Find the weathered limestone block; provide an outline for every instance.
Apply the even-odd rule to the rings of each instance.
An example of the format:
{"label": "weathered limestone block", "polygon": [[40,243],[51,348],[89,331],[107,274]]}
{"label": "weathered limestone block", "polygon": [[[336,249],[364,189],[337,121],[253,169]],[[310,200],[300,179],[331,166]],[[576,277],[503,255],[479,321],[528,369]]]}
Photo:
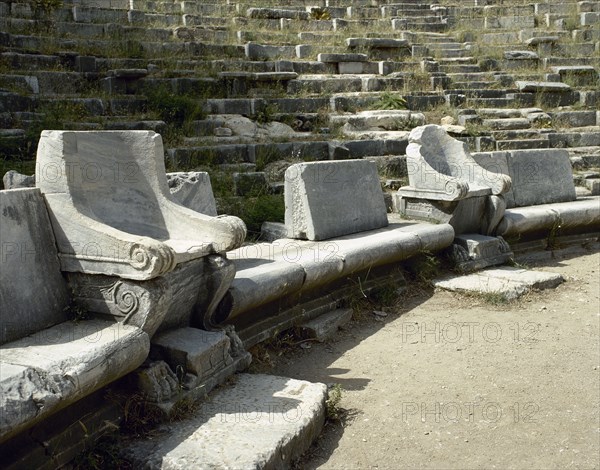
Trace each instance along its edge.
{"label": "weathered limestone block", "polygon": [[152,347],[167,363],[173,371],[183,368],[185,372],[195,375],[200,381],[207,378],[233,362],[230,352],[230,340],[224,331],[211,332],[188,327],[175,329],[159,334],[152,339]]}
{"label": "weathered limestone block", "polygon": [[333,237],[383,227],[388,224],[386,209],[375,163],[363,160],[342,160],[334,162],[316,162],[295,164],[287,169],[285,175],[285,222],[290,234],[295,238],[314,240],[322,240]]}
{"label": "weathered limestone block", "polygon": [[32,188],[0,191],[0,324],[0,344],[6,343],[67,320],[65,309],[69,302],[66,284],[60,272],[59,261],[47,211],[39,189]]}
{"label": "weathered limestone block", "polygon": [[215,199],[213,194],[209,175],[205,172],[177,172],[177,173],[167,173],[167,179],[171,194],[181,205],[200,213],[211,216],[217,216],[217,211]]}
{"label": "weathered limestone block", "polygon": [[35,175],[30,176],[21,174],[14,170],[9,170],[3,177],[4,190],[15,189],[30,188],[35,187]]}
{"label": "weathered limestone block", "polygon": [[79,323],[66,322],[2,346],[0,371],[0,440],[4,440],[45,417],[124,375],[139,366],[147,357],[150,345],[148,335],[139,328],[118,323],[96,320],[87,320]]}
{"label": "weathered limestone block", "polygon": [[191,210],[177,203],[169,191],[164,166],[164,152],[160,136],[151,131],[108,131],[98,132],[44,131],[40,140],[37,157],[37,184],[46,199],[58,245],[61,269],[65,271],[112,275],[135,280],[151,279],[171,271],[178,264],[237,247],[244,241],[245,225],[236,217],[210,217]]}
{"label": "weathered limestone block", "polygon": [[571,90],[570,86],[564,83],[558,82],[527,81],[522,81],[518,80],[514,82],[520,92],[567,92]]}
{"label": "weathered limestone block", "polygon": [[138,466],[150,468],[265,468],[287,468],[309,448],[312,442],[319,434],[325,418],[325,401],[328,393],[325,385],[287,378],[256,374],[239,374],[234,385],[222,388],[186,420],[163,429],[158,437],[151,440],[145,439],[129,443],[124,454]]}
{"label": "weathered limestone block", "polygon": [[374,111],[362,111],[352,115],[343,114],[330,116],[330,124],[337,124],[346,123],[357,129],[363,129],[380,128],[386,130],[396,130],[406,125],[417,126],[425,124],[425,116],[421,113],[405,110],[376,110]]}
{"label": "weathered limestone block", "polygon": [[508,175],[512,180],[512,186],[506,195],[507,208],[560,202],[573,201],[576,197],[572,175],[572,171],[568,152],[563,149],[528,149],[474,154],[476,161],[491,173]]}
{"label": "weathered limestone block", "polygon": [[282,18],[289,19],[308,20],[310,16],[309,12],[305,11],[295,10],[278,9],[266,8],[248,8],[245,15],[249,18],[266,19],[277,19]]}
{"label": "weathered limestone block", "polygon": [[450,249],[450,257],[459,271],[464,272],[472,271],[499,264],[503,264],[510,260],[513,254],[509,246],[502,237],[494,237],[477,234],[469,234],[467,235],[457,235]]}

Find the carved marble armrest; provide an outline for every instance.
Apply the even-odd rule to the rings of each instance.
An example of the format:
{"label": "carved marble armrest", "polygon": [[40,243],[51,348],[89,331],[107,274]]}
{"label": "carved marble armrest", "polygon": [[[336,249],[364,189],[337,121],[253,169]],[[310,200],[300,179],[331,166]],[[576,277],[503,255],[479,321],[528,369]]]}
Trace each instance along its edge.
{"label": "carved marble armrest", "polygon": [[119,230],[96,220],[74,207],[66,194],[45,194],[45,198],[50,207],[60,207],[60,210],[49,210],[57,243],[62,271],[83,272],[90,274],[109,274],[135,280],[147,280],[161,275],[172,270],[175,265],[175,253],[167,244],[149,237],[140,236]]}

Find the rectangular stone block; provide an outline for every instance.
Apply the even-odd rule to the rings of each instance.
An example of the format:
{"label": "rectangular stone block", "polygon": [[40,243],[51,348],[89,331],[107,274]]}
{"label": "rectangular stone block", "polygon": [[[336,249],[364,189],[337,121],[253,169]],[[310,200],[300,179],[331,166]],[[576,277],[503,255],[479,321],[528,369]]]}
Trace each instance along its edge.
{"label": "rectangular stone block", "polygon": [[69,302],[66,284],[61,274],[58,255],[48,213],[39,189],[34,188],[0,191],[0,344],[18,339],[40,330],[67,320],[65,309]]}
{"label": "rectangular stone block", "polygon": [[161,355],[174,371],[182,367],[187,372],[192,373],[201,379],[207,377],[233,361],[229,353],[230,341],[224,331],[211,332],[189,327],[173,329],[155,336],[152,341],[153,348],[159,351]]}
{"label": "rectangular stone block", "polygon": [[514,150],[509,153],[507,159],[509,171],[509,175],[512,179],[512,190],[516,207],[570,201],[576,200],[575,189],[572,176],[572,171],[568,151],[560,149],[550,149],[546,150]]}
{"label": "rectangular stone block", "polygon": [[375,163],[364,160],[342,160],[334,162],[315,162],[294,164],[287,169],[285,175],[285,222],[290,234],[294,238],[314,240],[322,240],[349,234],[388,226],[387,212]]}

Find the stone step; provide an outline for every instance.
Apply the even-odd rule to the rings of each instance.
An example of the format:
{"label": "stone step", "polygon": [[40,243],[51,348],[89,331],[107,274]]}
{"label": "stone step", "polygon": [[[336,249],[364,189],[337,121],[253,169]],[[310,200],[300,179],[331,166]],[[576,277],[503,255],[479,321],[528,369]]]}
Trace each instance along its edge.
{"label": "stone step", "polygon": [[510,150],[533,149],[539,149],[550,148],[550,144],[548,139],[528,139],[516,140],[512,140],[496,141],[496,150]]}
{"label": "stone step", "polygon": [[503,130],[493,131],[489,133],[494,139],[498,141],[503,140],[516,140],[539,139],[544,139],[548,140],[547,134],[554,131],[551,129],[516,129],[512,130]]}
{"label": "stone step", "polygon": [[264,375],[238,374],[234,384],[222,388],[210,394],[207,401],[199,404],[199,408],[184,420],[162,426],[151,440],[143,439],[129,443],[123,448],[123,454],[136,465],[154,469],[184,466],[190,468],[287,468],[304,453],[318,436],[325,421],[327,388],[324,384],[307,382],[288,378]]}
{"label": "stone step", "polygon": [[483,126],[490,128],[494,130],[505,130],[530,129],[530,121],[525,118],[505,118],[503,119],[484,119],[482,123]]}
{"label": "stone step", "polygon": [[451,58],[464,58],[472,56],[472,52],[462,49],[441,49],[437,50],[431,51],[432,55],[438,59]]}
{"label": "stone step", "polygon": [[498,86],[498,82],[491,80],[489,81],[468,81],[464,82],[460,81],[452,81],[449,88],[458,90],[463,89],[467,90],[468,89],[480,89],[480,90],[497,87]]}
{"label": "stone step", "polygon": [[433,282],[436,287],[457,292],[466,292],[493,295],[497,295],[506,300],[513,300],[533,289],[540,290],[554,288],[564,282],[564,278],[559,274],[508,267],[491,268],[469,275],[440,279]]}
{"label": "stone step", "polygon": [[440,64],[440,72],[451,74],[476,73],[480,73],[481,69],[478,65],[474,64]]}

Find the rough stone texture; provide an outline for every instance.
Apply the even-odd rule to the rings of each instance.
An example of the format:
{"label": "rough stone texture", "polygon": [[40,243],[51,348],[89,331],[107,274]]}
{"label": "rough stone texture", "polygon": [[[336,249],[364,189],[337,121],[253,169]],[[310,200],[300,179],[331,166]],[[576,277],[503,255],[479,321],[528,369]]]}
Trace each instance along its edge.
{"label": "rough stone texture", "polygon": [[530,51],[505,51],[504,54],[504,58],[507,59],[513,60],[530,59],[538,59],[539,57],[537,53]]}
{"label": "rough stone texture", "polygon": [[342,53],[338,54],[334,53],[319,53],[316,59],[320,62],[330,63],[351,62],[364,62],[368,61],[368,57],[366,54],[348,53]]}
{"label": "rough stone texture", "polygon": [[177,172],[177,173],[167,173],[167,179],[170,191],[172,195],[181,205],[200,213],[211,216],[217,216],[217,210],[209,175],[205,172]]}
{"label": "rough stone texture", "polygon": [[500,237],[493,237],[476,234],[469,234],[467,235],[457,235],[450,250],[450,257],[455,264],[459,271],[464,272],[477,270],[494,265],[503,264],[510,260],[513,254],[510,250],[509,245]]}
{"label": "rough stone texture", "polygon": [[39,142],[37,157],[37,185],[42,191],[48,205],[59,251],[62,270],[111,275],[138,280],[150,279],[171,271],[177,264],[239,246],[245,238],[245,225],[237,217],[210,217],[191,210],[177,203],[169,192],[164,166],[164,153],[161,136],[151,131],[108,131],[98,132],[44,131]]}
{"label": "rough stone texture", "polygon": [[1,350],[0,383],[0,440],[3,440],[133,370],[145,360],[149,351],[149,336],[139,328],[118,323],[96,320],[87,320],[78,323],[66,322],[2,346]]}
{"label": "rough stone texture", "polygon": [[323,240],[334,237],[383,227],[388,224],[386,208],[375,164],[365,160],[341,160],[334,162],[316,162],[295,164],[287,169],[285,175],[285,224],[293,238],[316,240]]}
{"label": "rough stone texture", "polygon": [[434,282],[435,286],[446,290],[498,295],[508,300],[512,300],[517,298],[531,289],[543,289],[554,288],[564,281],[564,278],[559,274],[528,270],[509,267],[503,267],[501,268],[492,268],[469,275],[436,280]]}
{"label": "rough stone texture", "polygon": [[323,342],[332,337],[340,327],[349,322],[352,319],[353,309],[338,309],[324,314],[304,324],[300,325],[299,329],[302,336],[309,339],[314,339],[320,342]]}
{"label": "rough stone texture", "polygon": [[30,176],[21,174],[14,170],[9,170],[3,177],[4,190],[15,189],[28,188],[35,187],[35,175]]}
{"label": "rough stone texture", "polygon": [[512,187],[505,195],[508,208],[558,202],[571,201],[575,199],[575,189],[572,177],[572,171],[568,151],[561,149],[551,149],[533,150],[519,150],[473,153],[474,159],[491,174],[502,174],[510,176],[512,183]]}
{"label": "rough stone texture", "polygon": [[409,42],[404,39],[382,38],[347,38],[346,43],[349,48],[363,47],[367,48],[380,49],[388,49],[409,48]]}
{"label": "rough stone texture", "polygon": [[406,110],[376,110],[374,111],[362,111],[352,115],[334,115],[330,116],[330,122],[332,125],[345,123],[350,125],[357,129],[372,129],[397,130],[398,128],[408,124],[413,125],[421,125],[425,123],[425,117],[422,113],[418,113]]}
{"label": "rough stone texture", "polygon": [[566,92],[571,90],[570,86],[564,83],[557,82],[529,81],[515,81],[515,84],[520,92]]}
{"label": "rough stone texture", "polygon": [[218,468],[255,469],[278,469],[289,468],[291,462],[301,455],[318,435],[324,422],[325,414],[326,386],[282,377],[259,375],[239,374],[235,384],[219,390],[210,396],[208,401],[204,402],[192,418],[163,428],[164,432],[152,439],[134,442],[124,450],[124,454],[137,464],[149,469]]}
{"label": "rough stone texture", "polygon": [[57,251],[47,211],[39,189],[32,188],[0,191],[0,324],[0,344],[20,338],[34,332],[67,320],[65,309],[69,303],[68,293],[65,281],[61,274]]}
{"label": "rough stone texture", "polygon": [[513,182],[512,191],[516,207],[558,202],[572,201],[576,199],[571,166],[567,150],[553,149],[551,150],[516,150],[508,152],[508,160],[509,174]]}
{"label": "rough stone texture", "polygon": [[585,184],[586,188],[590,191],[591,195],[594,196],[600,195],[600,178],[591,178],[585,180]]}
{"label": "rough stone texture", "polygon": [[201,380],[231,363],[232,359],[229,353],[230,341],[224,331],[212,332],[187,327],[175,329],[156,335],[152,340],[152,346],[169,365],[174,372],[181,367],[187,372],[195,375]]}

